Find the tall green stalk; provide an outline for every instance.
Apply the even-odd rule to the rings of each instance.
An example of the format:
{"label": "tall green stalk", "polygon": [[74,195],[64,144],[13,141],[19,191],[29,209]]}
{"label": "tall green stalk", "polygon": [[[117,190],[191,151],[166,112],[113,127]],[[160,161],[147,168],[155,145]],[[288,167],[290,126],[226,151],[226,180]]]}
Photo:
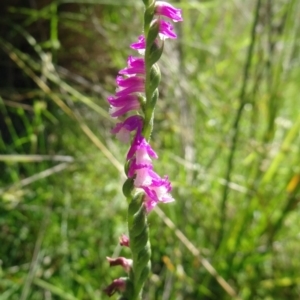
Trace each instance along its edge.
{"label": "tall green stalk", "polygon": [[[142,113],[129,116],[124,122],[117,124],[113,132],[120,135],[127,131],[126,141],[130,132],[135,132],[127,157],[125,165],[125,172],[128,178],[123,186],[123,192],[129,205],[128,210],[128,224],[129,240],[127,244],[131,250],[132,257],[130,261],[124,258],[108,259],[111,265],[122,265],[129,274],[128,277],[117,279],[104,291],[110,296],[118,289],[122,295],[120,300],[141,300],[143,287],[150,271],[150,258],[151,254],[147,218],[148,213],[160,202],[170,202],[174,200],[169,193],[171,185],[166,176],[162,178],[154,172],[151,158],[157,158],[156,154],[149,144],[153,127],[154,112],[159,93],[158,88],[161,76],[157,61],[162,57],[164,38],[176,38],[172,25],[159,17],[163,16],[178,22],[182,20],[180,10],[173,7],[165,2],[148,1],[144,0],[145,7],[144,20],[144,34],[139,37],[138,43],[132,44],[132,48],[144,52],[144,58],[128,57],[128,67],[120,71],[117,80],[119,87],[116,92],[116,97],[108,97],[111,107],[111,115],[116,118],[132,110],[141,109]],[[161,42],[158,37],[162,38]]]}

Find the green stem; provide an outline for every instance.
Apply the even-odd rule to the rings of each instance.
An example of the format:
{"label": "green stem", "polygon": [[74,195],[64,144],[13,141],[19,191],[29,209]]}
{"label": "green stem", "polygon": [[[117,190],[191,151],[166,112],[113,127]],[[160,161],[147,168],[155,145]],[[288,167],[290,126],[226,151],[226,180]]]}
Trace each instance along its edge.
{"label": "green stem", "polygon": [[[133,196],[134,188],[132,180],[128,179],[123,186],[123,192],[129,201],[128,214],[128,229],[133,262],[131,270],[129,274],[129,280],[127,284],[126,290],[121,299],[138,300],[142,300],[142,290],[146,280],[150,272],[150,258],[151,254],[149,238],[149,230],[147,222],[147,212],[144,203],[144,193],[138,193]],[[143,0],[145,5],[144,26],[144,32],[146,41],[145,58],[145,92],[146,100],[143,107],[144,119],[143,129],[142,133],[145,139],[149,141],[153,127],[154,108],[158,97],[158,86],[160,79],[160,72],[158,67],[155,63],[161,54],[156,48],[154,44],[158,33],[158,25],[150,27],[154,14],[154,7],[155,1],[151,0]]]}
{"label": "green stem", "polygon": [[154,108],[152,111],[149,107],[149,104],[151,99],[151,95],[149,90],[150,82],[150,70],[151,66],[149,66],[149,60],[147,60],[147,57],[149,57],[149,53],[150,51],[149,47],[146,47],[145,56],[145,74],[146,72],[145,81],[145,90],[146,100],[144,112],[145,117],[144,121],[143,130],[143,135],[148,141],[150,138],[153,128]]}
{"label": "green stem", "polygon": [[151,256],[149,237],[149,230],[147,222],[147,214],[146,209],[143,203],[143,193],[139,193],[133,197],[128,209],[128,228],[133,262],[132,269],[129,275],[130,280],[133,286],[133,290],[130,296],[129,300],[141,300],[142,289],[147,278],[150,272],[150,254]]}

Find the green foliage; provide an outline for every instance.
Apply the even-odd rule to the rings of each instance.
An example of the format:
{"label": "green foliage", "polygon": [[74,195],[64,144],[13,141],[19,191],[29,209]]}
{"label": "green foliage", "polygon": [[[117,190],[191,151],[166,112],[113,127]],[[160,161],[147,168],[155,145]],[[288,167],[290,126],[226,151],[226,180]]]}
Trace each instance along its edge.
{"label": "green foliage", "polygon": [[[145,299],[279,299],[300,299],[299,257],[300,143],[299,84],[300,79],[299,56],[299,1],[180,1],[175,4],[183,9],[184,22],[177,25],[178,44],[165,42],[160,66],[162,77],[151,142],[160,157],[155,166],[158,174],[168,174],[174,186],[173,195],[177,203],[165,205],[149,215],[150,236],[152,251],[152,274],[145,290]],[[36,1],[37,7],[26,6],[29,1],[13,1],[0,12],[0,67],[0,299],[96,299],[106,299],[102,291],[113,279],[124,275],[122,270],[109,269],[105,256],[126,255],[127,250],[118,247],[118,237],[126,231],[126,200],[122,194],[124,154],[127,150],[109,132],[113,125],[107,113],[108,107],[106,98],[115,88],[114,79],[119,69],[125,66],[127,55],[135,55],[129,46],[142,31],[143,8],[142,1]]]}

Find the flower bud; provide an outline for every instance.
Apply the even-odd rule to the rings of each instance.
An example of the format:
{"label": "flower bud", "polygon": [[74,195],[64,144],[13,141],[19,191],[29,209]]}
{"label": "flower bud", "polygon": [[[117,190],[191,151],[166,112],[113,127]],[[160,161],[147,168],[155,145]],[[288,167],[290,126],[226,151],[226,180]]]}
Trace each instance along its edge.
{"label": "flower bud", "polygon": [[132,266],[132,260],[127,258],[123,257],[114,258],[106,257],[110,265],[110,267],[115,266],[122,266],[127,273],[129,272]]}
{"label": "flower bud", "polygon": [[118,278],[120,279],[115,279],[108,287],[104,289],[104,292],[110,297],[118,291],[120,292],[124,292],[126,289],[126,279],[128,278]]}
{"label": "flower bud", "polygon": [[129,237],[124,234],[123,233],[119,239],[119,242],[121,246],[129,247],[130,244]]}

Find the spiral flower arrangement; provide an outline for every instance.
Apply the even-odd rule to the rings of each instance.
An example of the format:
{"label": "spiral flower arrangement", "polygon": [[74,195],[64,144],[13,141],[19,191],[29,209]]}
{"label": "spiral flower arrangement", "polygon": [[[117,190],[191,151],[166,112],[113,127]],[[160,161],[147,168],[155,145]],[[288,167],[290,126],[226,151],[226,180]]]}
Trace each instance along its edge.
{"label": "spiral flower arrangement", "polygon": [[132,258],[128,259],[124,257],[112,258],[107,258],[110,266],[122,266],[128,275],[114,280],[104,291],[109,297],[118,291],[121,295],[120,300],[141,300],[142,290],[150,271],[150,259],[151,253],[148,232],[147,216],[159,202],[166,203],[174,201],[170,193],[172,188],[167,176],[161,177],[154,171],[152,160],[159,158],[149,143],[153,126],[154,111],[159,94],[158,87],[161,77],[157,63],[163,52],[164,41],[169,38],[173,40],[177,37],[169,20],[176,22],[182,21],[181,10],[176,8],[164,1],[142,0],[145,6],[143,35],[139,36],[138,41],[131,44],[131,48],[138,51],[142,57],[128,56],[127,67],[119,71],[119,75],[116,79],[117,87],[115,95],[107,98],[110,105],[110,115],[114,118],[122,118],[122,122],[118,123],[111,131],[122,142],[131,144],[126,158],[125,169],[127,179],[123,186],[123,192],[129,204],[128,211],[128,229],[129,237],[123,235],[120,239],[120,244],[131,248]]}

